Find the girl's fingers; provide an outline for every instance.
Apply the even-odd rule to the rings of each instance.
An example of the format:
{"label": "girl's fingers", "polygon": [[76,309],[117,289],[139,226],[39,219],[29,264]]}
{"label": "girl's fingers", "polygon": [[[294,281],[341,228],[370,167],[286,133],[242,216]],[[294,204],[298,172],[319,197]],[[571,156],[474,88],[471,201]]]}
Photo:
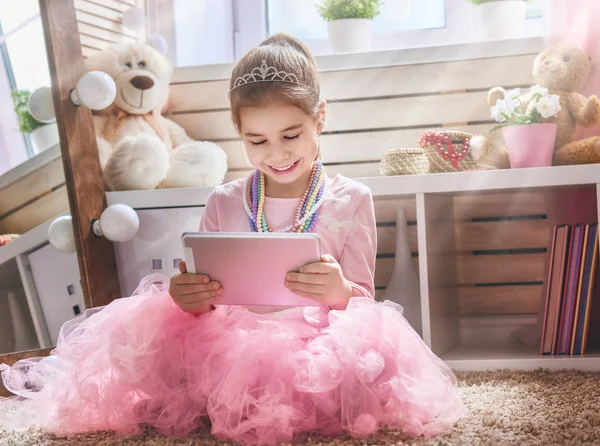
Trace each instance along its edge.
{"label": "girl's fingers", "polygon": [[297,282],[323,285],[325,282],[325,278],[321,275],[317,274],[299,273],[292,273],[288,273],[286,278],[288,282]]}
{"label": "girl's fingers", "polygon": [[218,291],[207,291],[209,292],[204,292],[191,295],[183,296],[183,298],[179,300],[179,304],[187,306],[200,305],[200,306],[205,305],[215,300],[222,294]]}
{"label": "girl's fingers", "polygon": [[317,285],[308,283],[296,282],[288,282],[286,281],[285,285],[293,292],[299,291],[313,294],[322,295],[325,291],[325,287],[322,285]]}
{"label": "girl's fingers", "polygon": [[185,261],[180,261],[178,265],[179,269],[182,274],[187,273],[187,267]]}
{"label": "girl's fingers", "polygon": [[317,262],[306,265],[302,266],[299,270],[300,273],[315,274],[321,274],[328,273],[331,269],[331,264],[327,263]]}
{"label": "girl's fingers", "polygon": [[207,284],[210,282],[210,278],[208,276],[200,274],[189,274],[185,273],[187,274],[182,274],[175,278],[175,282],[180,285],[201,284]]}
{"label": "girl's fingers", "polygon": [[179,294],[183,295],[187,295],[205,292],[212,291],[216,291],[221,288],[218,282],[213,281],[206,284],[184,284],[179,286],[178,289]]}
{"label": "girl's fingers", "polygon": [[293,293],[299,296],[307,298],[315,301],[320,302],[322,301],[322,295],[298,290],[291,290]]}

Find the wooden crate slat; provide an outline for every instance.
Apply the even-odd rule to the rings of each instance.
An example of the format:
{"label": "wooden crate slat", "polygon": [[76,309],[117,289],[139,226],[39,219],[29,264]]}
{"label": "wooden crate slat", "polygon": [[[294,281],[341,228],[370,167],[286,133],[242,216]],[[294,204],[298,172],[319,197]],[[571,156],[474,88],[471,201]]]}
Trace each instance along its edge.
{"label": "wooden crate slat", "polygon": [[[325,164],[332,163],[365,162],[380,162],[387,150],[403,148],[418,148],[417,141],[425,129],[405,129],[401,130],[383,130],[349,134],[326,134],[321,136],[322,160]],[[228,168],[233,169],[247,169],[251,166],[246,156],[242,141],[238,139],[231,141],[223,141],[218,144],[228,153]],[[460,125],[452,127],[456,130],[463,131],[475,134],[487,135],[494,124],[477,124],[464,126]],[[443,128],[435,126],[431,129],[438,131]]]}
{"label": "wooden crate slat", "polygon": [[[545,206],[542,194],[530,192],[513,193],[479,194],[468,196],[455,196],[454,201],[454,216],[456,221],[469,221],[475,218],[495,218],[545,215]],[[407,215],[408,221],[416,221],[416,209],[414,199],[378,199],[374,197],[376,218],[379,223],[386,222],[395,222],[397,209],[401,207],[408,211]]]}
{"label": "wooden crate slat", "polygon": [[88,47],[84,45],[81,46],[82,50],[82,54],[84,58],[85,59],[89,57],[92,57],[100,52],[101,50],[96,48]]}
{"label": "wooden crate slat", "polygon": [[[377,229],[377,238],[378,246],[377,252],[380,254],[394,254],[396,249],[396,226],[379,226]],[[415,253],[418,251],[417,238],[417,229],[416,225],[410,225],[407,229],[410,248],[411,252]]]}
{"label": "wooden crate slat", "polygon": [[89,36],[82,34],[81,33],[79,37],[82,46],[99,50],[102,50],[113,44],[104,40]]}
{"label": "wooden crate slat", "polygon": [[459,287],[459,297],[460,315],[496,315],[529,314],[533,315],[538,313],[540,301],[543,291],[543,285],[523,285],[517,286],[477,287]]}
{"label": "wooden crate slat", "polygon": [[100,28],[83,23],[78,23],[78,28],[81,36],[82,35],[88,36],[99,39],[108,43],[116,43],[136,41],[133,37],[124,35],[113,31]]}
{"label": "wooden crate slat", "polygon": [[61,187],[41,197],[27,206],[1,219],[0,220],[0,233],[13,233],[22,234],[36,226],[69,210],[69,205],[66,187],[61,185]]}
{"label": "wooden crate slat", "polygon": [[545,279],[545,270],[544,270],[546,254],[544,253],[534,254],[494,255],[457,255],[456,260],[458,284],[470,284],[532,282],[543,282]]}
{"label": "wooden crate slat", "polygon": [[[506,57],[477,59],[436,63],[336,71],[328,71],[321,73],[321,96],[329,101],[381,97],[430,94],[447,91],[468,90],[486,90],[497,85],[510,86],[522,86],[531,85],[533,81],[531,72],[535,55],[519,55]],[[229,80],[217,80],[206,82],[172,84],[171,89],[172,112],[209,110],[229,107],[228,93],[229,87]]]}
{"label": "wooden crate slat", "polygon": [[512,192],[510,193],[494,193],[463,195],[458,195],[454,197],[454,211],[455,219],[464,221],[476,218],[510,217],[544,215],[547,214],[543,194],[536,192]]}
{"label": "wooden crate slat", "polygon": [[[374,280],[376,288],[385,288],[389,284],[392,274],[394,266],[394,258],[378,258],[376,261],[375,275]],[[418,257],[412,257],[412,264],[418,276],[419,271],[418,261]]]}
{"label": "wooden crate slat", "polygon": [[120,20],[117,22],[92,14],[80,10],[76,10],[76,14],[78,25],[83,23],[103,29],[104,29],[131,37],[135,37],[135,32],[124,26],[120,22]]}
{"label": "wooden crate slat", "polygon": [[98,4],[94,3],[84,0],[74,0],[74,4],[76,11],[80,11],[97,16],[98,17],[113,21],[113,22],[120,23],[122,18],[123,13],[105,7]]}
{"label": "wooden crate slat", "polygon": [[[479,251],[487,251],[513,249],[540,249],[546,247],[550,231],[545,220],[517,220],[515,221],[469,222],[459,222],[455,223],[456,252],[461,253]],[[395,253],[396,231],[395,226],[378,227],[378,253]],[[409,226],[408,231],[412,251],[416,253],[416,226]]]}
{"label": "wooden crate slat", "polygon": [[[537,315],[539,308],[539,301],[542,295],[543,290],[543,286],[539,285],[522,285],[518,286],[501,286],[479,287],[459,287],[458,291],[460,311],[460,316],[467,316],[490,315],[500,316],[505,315]],[[384,290],[380,288],[376,290],[376,299],[381,300]]]}
{"label": "wooden crate slat", "polygon": [[61,185],[65,182],[62,160],[60,158],[41,167],[41,168],[0,190],[0,217],[29,202]]}
{"label": "wooden crate slat", "polygon": [[[423,127],[434,127],[443,124],[491,121],[486,91],[464,93],[361,101],[338,103],[330,103],[328,107],[328,121],[324,132],[337,132],[402,128],[418,126]],[[218,140],[237,139],[238,136],[231,122],[229,109],[209,112],[174,114],[167,115],[186,130],[193,139]]]}
{"label": "wooden crate slat", "polygon": [[[545,254],[524,254],[520,255],[456,255],[457,280],[459,285],[490,284],[523,283],[528,282],[540,282],[545,280],[544,268]],[[378,258],[376,266],[376,287],[386,287],[392,275],[395,258]],[[418,268],[417,258],[413,257],[414,263],[417,272]]]}
{"label": "wooden crate slat", "polygon": [[123,13],[128,10],[136,4],[134,4],[116,0],[83,0],[89,3],[96,4],[96,5],[116,11],[122,14]]}
{"label": "wooden crate slat", "polygon": [[377,224],[386,223],[396,223],[397,214],[397,210],[401,208],[405,210],[406,212],[407,221],[416,221],[416,203],[414,198],[394,199],[378,199],[374,196],[374,207]]}
{"label": "wooden crate slat", "polygon": [[474,223],[468,222],[459,223],[455,225],[456,250],[460,252],[483,250],[498,250],[543,248],[547,247],[550,229],[546,220],[517,220],[515,221],[509,221]]}

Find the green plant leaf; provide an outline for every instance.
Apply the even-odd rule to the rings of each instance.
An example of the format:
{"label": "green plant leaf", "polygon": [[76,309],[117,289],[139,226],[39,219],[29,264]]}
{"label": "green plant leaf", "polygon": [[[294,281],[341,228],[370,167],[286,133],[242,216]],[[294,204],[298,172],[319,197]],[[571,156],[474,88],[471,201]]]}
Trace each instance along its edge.
{"label": "green plant leaf", "polygon": [[28,101],[31,93],[27,90],[16,90],[11,93],[14,109],[17,115],[19,126],[19,130],[23,133],[30,133],[36,129],[48,124],[36,120],[29,112]]}
{"label": "green plant leaf", "polygon": [[372,19],[380,14],[380,7],[382,4],[382,0],[322,0],[317,6],[317,10],[324,20],[329,21],[354,18]]}

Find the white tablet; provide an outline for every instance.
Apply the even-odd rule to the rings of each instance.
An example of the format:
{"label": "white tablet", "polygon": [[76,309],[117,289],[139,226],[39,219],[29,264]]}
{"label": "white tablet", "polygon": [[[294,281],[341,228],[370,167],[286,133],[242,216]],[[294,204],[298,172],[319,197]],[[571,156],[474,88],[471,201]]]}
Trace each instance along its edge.
{"label": "white tablet", "polygon": [[320,305],[316,301],[293,294],[284,284],[287,273],[297,271],[304,265],[320,261],[321,254],[319,235],[312,233],[227,233],[204,232],[187,232],[182,235],[184,259],[189,273],[201,273],[220,283],[223,289],[223,295],[215,304],[220,305],[273,306],[313,306]]}

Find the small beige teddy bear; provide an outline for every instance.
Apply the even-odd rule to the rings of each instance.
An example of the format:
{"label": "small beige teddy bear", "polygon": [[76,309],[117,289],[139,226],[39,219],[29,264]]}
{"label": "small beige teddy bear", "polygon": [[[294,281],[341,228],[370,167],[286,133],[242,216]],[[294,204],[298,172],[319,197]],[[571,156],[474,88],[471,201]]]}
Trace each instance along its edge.
{"label": "small beige teddy bear", "polygon": [[178,124],[162,116],[161,112],[168,100],[169,90],[173,70],[168,60],[151,46],[141,43],[124,43],[111,46],[86,60],[86,69],[102,71],[110,75],[116,84],[117,92],[115,100],[111,106],[94,114],[94,122],[101,165],[107,190],[134,190],[182,187],[213,187],[223,182],[227,169],[227,155],[216,143],[192,140]]}

